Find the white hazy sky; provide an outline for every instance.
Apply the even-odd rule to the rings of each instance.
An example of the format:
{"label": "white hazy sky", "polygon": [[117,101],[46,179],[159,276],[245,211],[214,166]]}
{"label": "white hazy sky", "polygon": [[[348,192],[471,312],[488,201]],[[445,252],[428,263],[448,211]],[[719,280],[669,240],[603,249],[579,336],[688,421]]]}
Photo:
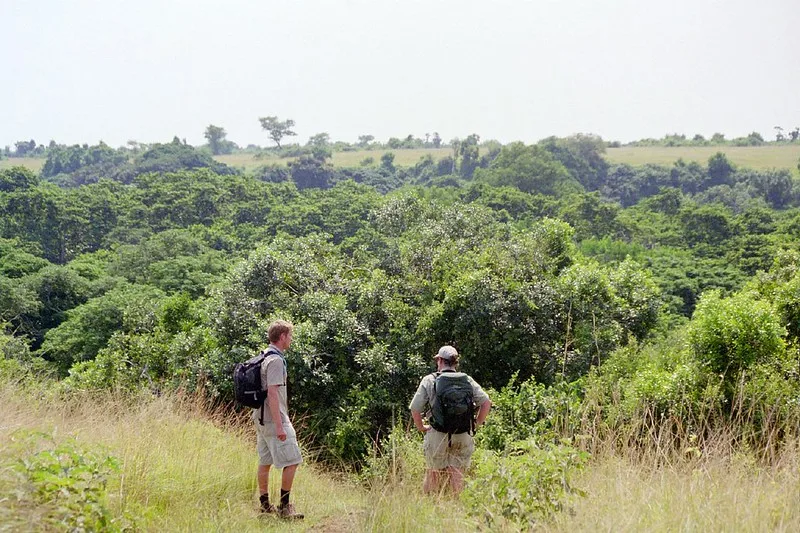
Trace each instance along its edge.
{"label": "white hazy sky", "polygon": [[298,143],[323,130],[336,140],[355,141],[359,134],[373,134],[379,140],[438,131],[445,140],[477,132],[484,139],[536,141],[546,136],[590,132],[609,140],[626,141],[669,133],[745,135],[754,130],[771,139],[776,124],[788,129],[800,126],[800,0],[441,0],[261,0],[257,1],[153,0],[0,0],[0,146],[33,137],[37,142],[125,144],[130,138],[142,142],[169,141],[175,135],[201,145],[207,124],[224,126],[231,141],[271,145],[257,118],[269,115],[295,119]]}

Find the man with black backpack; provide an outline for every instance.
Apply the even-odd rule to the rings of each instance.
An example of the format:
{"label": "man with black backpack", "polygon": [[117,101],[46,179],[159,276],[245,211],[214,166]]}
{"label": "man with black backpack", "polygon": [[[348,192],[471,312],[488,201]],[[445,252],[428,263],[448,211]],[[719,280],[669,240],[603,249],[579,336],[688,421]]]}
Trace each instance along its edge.
{"label": "man with black backpack", "polygon": [[[442,346],[434,358],[437,365],[437,372],[424,376],[410,405],[411,414],[417,429],[424,433],[424,451],[427,469],[423,487],[425,494],[439,490],[444,476],[449,477],[449,487],[457,494],[463,489],[463,473],[469,466],[474,447],[473,436],[475,429],[484,423],[491,407],[490,399],[480,386],[468,375],[457,371],[458,353],[454,346]],[[429,425],[423,422],[423,411],[427,414]],[[475,412],[477,406],[477,418]]]}
{"label": "man with black backpack", "polygon": [[[293,325],[287,321],[279,320],[272,323],[268,329],[269,347],[259,355],[264,357],[260,367],[261,386],[266,392],[265,398],[258,408],[253,409],[253,417],[256,426],[257,440],[257,448],[259,456],[258,482],[262,512],[276,513],[279,517],[289,519],[302,519],[303,515],[296,512],[293,505],[289,502],[290,492],[298,465],[303,461],[295,432],[288,415],[288,404],[286,387],[287,379],[287,366],[284,354],[291,344],[292,340]],[[280,503],[277,508],[269,502],[269,474],[272,466],[282,469]]]}

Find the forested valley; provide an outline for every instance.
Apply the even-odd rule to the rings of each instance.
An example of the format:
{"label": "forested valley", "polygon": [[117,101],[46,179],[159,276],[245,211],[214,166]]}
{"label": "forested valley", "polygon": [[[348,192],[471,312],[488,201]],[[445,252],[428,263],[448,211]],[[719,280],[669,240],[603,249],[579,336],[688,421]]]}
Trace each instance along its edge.
{"label": "forested valley", "polygon": [[569,479],[602,453],[655,454],[659,459],[701,457],[725,435],[727,450],[748,450],[755,464],[771,464],[797,442],[800,413],[800,186],[795,169],[751,169],[732,163],[721,150],[704,164],[679,160],[670,166],[614,164],[606,156],[607,143],[597,136],[550,137],[534,144],[483,142],[475,135],[453,144],[447,158],[422,157],[410,167],[397,164],[391,152],[349,168],[331,165],[331,140],[320,136],[285,164],[267,164],[245,171],[218,162],[211,154],[177,139],[130,153],[105,146],[50,146],[40,173],[17,166],[0,171],[0,378],[20,389],[42,387],[58,397],[106,394],[127,398],[176,394],[202,398],[214,412],[242,413],[233,405],[231,368],[267,345],[266,326],[279,317],[295,323],[294,343],[288,354],[290,403],[315,462],[368,481],[396,474],[398,456],[419,454],[407,407],[421,377],[433,370],[431,358],[441,344],[454,344],[462,355],[461,367],[488,390],[495,407],[475,439],[482,454],[462,503],[480,520],[530,525],[559,514],[564,498],[581,494]]}

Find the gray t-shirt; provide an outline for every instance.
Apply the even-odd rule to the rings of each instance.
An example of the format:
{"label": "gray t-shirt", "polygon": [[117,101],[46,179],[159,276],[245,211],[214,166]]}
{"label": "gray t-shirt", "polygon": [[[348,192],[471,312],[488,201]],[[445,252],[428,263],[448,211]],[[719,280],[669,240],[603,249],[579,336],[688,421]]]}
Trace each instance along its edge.
{"label": "gray t-shirt", "polygon": [[[273,345],[269,345],[269,352],[278,352],[268,354],[261,366],[261,381],[265,391],[271,386],[278,385],[279,410],[283,426],[290,425],[290,420],[288,414],[288,404],[286,383],[287,379],[287,366],[282,352]],[[271,413],[269,408],[268,399],[265,399],[264,404],[263,421],[268,430],[274,430],[274,426]],[[260,414],[260,408],[254,410],[253,416],[257,421]]]}
{"label": "gray t-shirt", "polygon": [[[409,408],[413,411],[419,412],[426,415],[430,409],[433,397],[434,383],[436,378],[435,374],[429,374],[423,378],[410,404]],[[472,385],[473,389],[473,399],[476,405],[480,406],[490,399],[473,377],[467,376],[468,380]],[[452,378],[464,376],[466,374],[459,372],[444,372],[440,374],[443,378]]]}

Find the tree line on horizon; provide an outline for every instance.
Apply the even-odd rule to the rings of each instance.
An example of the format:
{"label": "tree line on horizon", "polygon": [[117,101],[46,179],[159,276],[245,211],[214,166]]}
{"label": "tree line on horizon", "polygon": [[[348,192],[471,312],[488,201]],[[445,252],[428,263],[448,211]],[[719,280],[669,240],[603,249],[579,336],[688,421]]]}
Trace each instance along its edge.
{"label": "tree line on horizon", "polygon": [[[314,149],[323,149],[329,152],[379,149],[384,150],[456,148],[463,140],[457,136],[446,143],[438,132],[426,133],[421,138],[411,134],[404,137],[391,137],[384,143],[378,142],[372,134],[359,135],[357,142],[332,141],[328,133],[322,132],[312,135],[304,145],[296,143],[281,145],[282,140],[297,136],[294,130],[295,121],[291,119],[281,120],[277,115],[258,118],[261,126],[276,147],[268,148],[252,144],[242,147],[227,138],[227,132],[223,126],[209,124],[203,132],[207,143],[201,147],[208,149],[212,155],[223,155],[238,152],[271,152],[284,157],[294,157],[310,153]],[[646,138],[625,143],[610,141],[605,144],[609,149],[625,146],[641,147],[652,146],[679,147],[690,146],[760,146],[771,142],[781,144],[800,142],[800,126],[789,129],[775,125],[775,141],[768,141],[756,130],[745,136],[727,139],[724,133],[717,132],[707,138],[699,133],[689,137],[684,134],[672,133],[660,138]],[[0,151],[0,157],[46,157],[49,150],[68,147],[51,140],[46,146],[31,139],[15,142],[14,147],[6,146]],[[149,144],[131,140],[117,150],[122,154],[137,154],[149,148]],[[501,143],[493,139],[482,143],[490,148]],[[73,146],[89,147],[85,144]],[[473,133],[467,139],[478,135]],[[100,140],[99,145],[106,145]]]}

